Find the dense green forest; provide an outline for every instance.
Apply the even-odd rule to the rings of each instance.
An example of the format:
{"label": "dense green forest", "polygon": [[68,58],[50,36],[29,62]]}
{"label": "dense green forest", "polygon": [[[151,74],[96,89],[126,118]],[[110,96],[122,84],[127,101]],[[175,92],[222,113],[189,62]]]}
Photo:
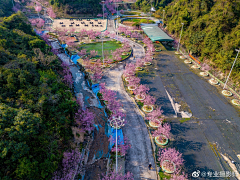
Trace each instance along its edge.
{"label": "dense green forest", "polygon": [[57,11],[62,11],[68,14],[93,14],[95,15],[102,11],[102,5],[98,3],[102,2],[99,0],[78,0],[74,1],[70,0],[51,0],[48,2],[56,8],[58,8]]}
{"label": "dense green forest", "polygon": [[11,0],[0,0],[0,17],[7,16],[11,15],[12,11],[11,9],[13,8],[13,5]]}
{"label": "dense green forest", "polygon": [[19,10],[19,12],[3,19],[0,25],[0,168],[0,179],[8,180],[13,179],[22,179],[26,180],[41,179],[51,179],[53,173],[57,168],[62,159],[63,153],[69,146],[70,141],[73,137],[71,127],[74,122],[74,114],[77,109],[77,104],[69,87],[62,82],[63,77],[61,63],[51,51],[49,46],[35,34],[30,24],[26,23],[29,21]]}
{"label": "dense green forest", "polygon": [[[213,66],[211,67],[217,68],[224,72],[228,72],[229,71],[237,53],[235,49],[240,47],[240,23],[239,19],[240,15],[240,1],[234,0],[174,0],[170,3],[166,0],[159,1],[155,0],[153,4],[157,9],[155,16],[161,19],[163,12],[163,5],[165,10],[165,16],[164,21],[169,32],[175,36],[180,37],[181,23],[184,22],[183,36],[181,41],[183,45],[203,62],[207,62]],[[240,82],[240,61],[237,61],[232,76],[235,82]],[[147,9],[151,5],[143,5],[148,3],[152,0],[139,0],[135,3],[140,8]]]}

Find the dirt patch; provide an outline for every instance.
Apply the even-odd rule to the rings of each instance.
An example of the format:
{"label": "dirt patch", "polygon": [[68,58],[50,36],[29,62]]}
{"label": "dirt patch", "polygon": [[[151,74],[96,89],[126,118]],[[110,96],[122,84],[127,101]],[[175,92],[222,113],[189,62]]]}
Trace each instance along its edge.
{"label": "dirt patch", "polygon": [[124,21],[123,21],[122,24],[127,26],[131,26],[136,22]]}
{"label": "dirt patch", "polygon": [[99,175],[104,174],[106,173],[107,169],[107,163],[108,159],[106,158],[102,158],[92,164],[88,165],[86,165],[86,172],[84,178],[84,180],[97,180],[99,179]]}

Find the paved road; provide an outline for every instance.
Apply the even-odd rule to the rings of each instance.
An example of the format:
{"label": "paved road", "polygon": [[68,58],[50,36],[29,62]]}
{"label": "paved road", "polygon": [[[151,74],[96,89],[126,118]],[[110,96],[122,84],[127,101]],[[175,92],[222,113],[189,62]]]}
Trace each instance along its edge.
{"label": "paved road", "polygon": [[[143,118],[139,113],[138,110],[133,102],[125,91],[122,82],[121,76],[123,72],[125,62],[123,64],[111,69],[104,73],[104,76],[102,80],[106,83],[106,87],[113,90],[117,92],[117,99],[119,99],[123,105],[123,108],[128,117],[126,117],[127,123],[123,128],[123,132],[127,137],[130,141],[131,147],[129,151],[126,156],[125,167],[126,172],[129,171],[134,174],[134,179],[137,180],[143,179],[146,180],[156,180],[157,178],[154,159],[149,136],[148,131]],[[144,52],[142,47],[140,45],[136,45],[133,52],[136,58],[140,58],[144,56]],[[150,161],[153,166],[153,170],[148,170],[148,165]],[[131,57],[127,62],[132,62],[134,61]],[[129,45],[133,45],[131,41],[129,41]]]}
{"label": "paved road", "polygon": [[[157,99],[157,104],[162,106],[165,111],[165,116],[173,117],[174,113],[169,105],[169,101],[166,97],[166,89],[175,101],[183,105],[183,110],[190,111],[193,115],[192,119],[184,123],[179,123],[179,119],[172,118],[172,132],[174,136],[173,139],[169,145],[171,147],[176,147],[184,155],[186,170],[190,175],[194,170],[207,171],[230,171],[229,167],[218,153],[226,153],[230,158],[239,163],[239,161],[236,155],[240,153],[240,129],[239,125],[240,121],[239,111],[232,106],[227,98],[220,94],[220,89],[213,86],[208,83],[207,78],[199,77],[194,71],[196,70],[190,70],[186,64],[170,51],[163,51],[153,62],[154,66],[149,67],[149,72],[153,72],[151,76],[143,76],[142,81],[147,83],[151,87],[150,94],[154,95]],[[207,179],[211,179],[209,176]],[[220,177],[216,179],[221,179]]]}

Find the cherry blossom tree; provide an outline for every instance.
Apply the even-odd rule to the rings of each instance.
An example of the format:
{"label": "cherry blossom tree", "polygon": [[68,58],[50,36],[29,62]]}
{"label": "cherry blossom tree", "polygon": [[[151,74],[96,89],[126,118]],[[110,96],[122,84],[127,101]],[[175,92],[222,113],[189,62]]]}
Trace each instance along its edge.
{"label": "cherry blossom tree", "polygon": [[157,100],[153,97],[149,95],[146,95],[145,99],[143,101],[145,106],[146,105],[154,105],[156,101]]}
{"label": "cherry blossom tree", "polygon": [[201,68],[202,70],[207,71],[211,70],[211,68],[208,64],[204,63],[203,64]]}
{"label": "cherry blossom tree", "polygon": [[90,56],[93,57],[97,56],[98,52],[99,51],[93,50],[90,51]]}
{"label": "cherry blossom tree", "polygon": [[52,18],[56,18],[56,14],[54,12],[52,7],[48,8],[47,11],[48,15]]}
{"label": "cherry blossom tree", "polygon": [[102,17],[102,14],[98,14],[97,17]]}
{"label": "cherry blossom tree", "polygon": [[130,86],[135,86],[139,85],[140,81],[140,78],[133,76],[131,77],[130,77],[128,82]]}
{"label": "cherry blossom tree", "polygon": [[85,56],[87,54],[85,49],[83,49],[77,54],[81,57],[82,56]]}
{"label": "cherry blossom tree", "polygon": [[71,180],[75,174],[76,173],[78,164],[83,158],[80,153],[78,149],[76,149],[69,152],[64,152],[63,154],[64,158],[63,158],[61,166],[61,170],[55,172],[53,176],[52,180]]}
{"label": "cherry blossom tree", "polygon": [[167,163],[166,162],[164,166],[168,169],[173,171],[174,170],[172,165],[171,162],[172,162],[175,164],[176,168],[175,174],[179,174],[180,171],[184,161],[182,157],[182,154],[173,148],[166,148],[164,149],[159,149],[158,154],[158,160],[162,166],[163,162],[163,161],[167,160],[171,163]]}
{"label": "cherry blossom tree", "polygon": [[106,30],[104,33],[104,36],[108,36],[110,33],[110,32]]}
{"label": "cherry blossom tree", "polygon": [[39,13],[42,9],[42,7],[40,5],[36,5],[38,6],[35,6],[35,9],[38,13],[39,19],[40,17]]}
{"label": "cherry blossom tree", "polygon": [[153,112],[148,113],[146,119],[148,120],[161,119],[161,117],[163,112],[164,111],[160,109],[162,108],[156,108],[158,109],[151,111]]}
{"label": "cherry blossom tree", "polygon": [[171,180],[188,180],[187,177],[188,179],[187,173],[186,175],[183,171],[181,175],[179,175],[175,173],[171,176]]}
{"label": "cherry blossom tree", "polygon": [[69,69],[69,66],[65,63],[63,62],[61,65],[61,66],[63,69],[64,77],[63,82],[70,86],[70,88],[72,88],[73,80],[72,79],[72,75]]}
{"label": "cherry blossom tree", "polygon": [[119,173],[121,170],[121,168],[119,168],[119,172],[117,174],[116,171],[111,171],[106,175],[102,174],[103,177],[101,179],[99,176],[99,180],[134,180],[133,174],[129,172],[128,172],[124,175],[123,175],[120,173]]}
{"label": "cherry blossom tree", "polygon": [[143,67],[143,63],[142,59],[137,59],[136,62],[136,67]]}
{"label": "cherry blossom tree", "polygon": [[138,86],[136,90],[133,91],[135,95],[136,94],[141,94],[146,95],[148,93],[149,89],[147,86],[141,84],[141,85]]}
{"label": "cherry blossom tree", "polygon": [[87,109],[85,110],[79,109],[77,113],[75,113],[75,119],[78,129],[79,127],[79,132],[92,132],[90,131],[94,130],[94,126],[93,123],[94,125],[95,114],[91,112]]}
{"label": "cherry blossom tree", "polygon": [[[120,146],[118,141],[118,149],[117,149],[121,156],[125,156],[127,151],[127,150],[131,148],[131,146],[130,142],[127,137],[124,136],[124,144],[120,144]],[[116,140],[115,137],[111,136],[110,137],[110,141],[114,143],[115,144],[116,144]],[[111,152],[115,152],[116,154],[116,146],[114,145],[111,150]],[[119,137],[118,139],[120,139]]]}
{"label": "cherry blossom tree", "polygon": [[166,123],[162,126],[159,126],[157,130],[154,131],[152,136],[155,137],[161,135],[165,135],[169,140],[170,136],[170,132],[171,128],[170,124]]}

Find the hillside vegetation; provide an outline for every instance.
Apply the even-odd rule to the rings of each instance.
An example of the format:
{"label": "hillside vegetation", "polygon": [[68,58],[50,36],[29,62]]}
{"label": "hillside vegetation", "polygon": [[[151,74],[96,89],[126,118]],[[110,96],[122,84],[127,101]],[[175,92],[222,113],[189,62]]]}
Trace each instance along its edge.
{"label": "hillside vegetation", "polygon": [[20,12],[3,19],[0,25],[0,168],[0,179],[8,180],[13,179],[22,179],[26,180],[41,179],[51,179],[53,173],[57,168],[63,157],[63,152],[69,147],[69,140],[73,138],[71,127],[74,122],[74,115],[77,105],[68,86],[63,83],[61,74],[62,70],[61,63],[57,58],[50,50],[50,46],[46,45],[44,41],[39,38],[32,29],[31,25],[26,23],[29,20]]}
{"label": "hillside vegetation", "polygon": [[[163,6],[165,6],[165,15],[164,22],[167,26],[167,30],[172,34],[178,37],[180,36],[181,27],[181,23],[184,22],[183,36],[181,41],[183,45],[203,62],[207,62],[216,68],[226,73],[229,71],[237,53],[235,49],[240,47],[240,23],[239,19],[240,15],[240,2],[235,0],[175,0],[169,3],[167,0],[155,0],[153,4],[158,9],[154,15],[158,18],[162,18]],[[235,82],[240,82],[240,61],[237,61],[232,75]],[[149,4],[150,0],[138,0],[135,5],[139,4],[138,8],[150,8]]]}
{"label": "hillside vegetation", "polygon": [[91,14],[95,15],[102,11],[102,5],[98,3],[102,2],[99,0],[78,0],[74,1],[70,0],[49,0],[49,3],[54,6],[57,11],[61,11],[71,15],[72,14]]}

